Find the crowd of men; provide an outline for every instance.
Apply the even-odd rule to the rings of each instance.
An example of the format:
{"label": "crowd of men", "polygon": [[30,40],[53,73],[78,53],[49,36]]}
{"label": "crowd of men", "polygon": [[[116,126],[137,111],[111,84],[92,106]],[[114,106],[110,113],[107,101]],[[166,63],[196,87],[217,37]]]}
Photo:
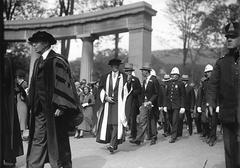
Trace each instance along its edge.
{"label": "crowd of men", "polygon": [[[236,22],[231,22],[225,26],[228,52],[224,57],[218,59],[214,67],[210,64],[206,65],[197,92],[189,82],[189,75],[181,74],[178,67],[173,67],[169,75],[166,74],[161,81],[152,70],[151,63],[146,62],[140,69],[142,73],[142,82],[134,74],[133,63],[125,63],[122,71],[120,71],[121,60],[116,58],[110,60],[108,64],[111,68],[110,72],[102,76],[97,87],[82,87],[83,97],[82,102],[78,87],[80,83],[74,83],[68,62],[65,57],[53,51],[50,46],[56,44],[56,39],[50,34],[44,31],[35,32],[28,40],[39,57],[35,62],[28,92],[28,107],[31,112],[29,126],[29,138],[26,162],[27,168],[43,168],[45,163],[49,162],[52,168],[72,168],[71,152],[68,133],[71,128],[76,128],[76,138],[82,137],[81,130],[86,130],[94,132],[97,142],[108,144],[107,149],[112,154],[118,149],[118,145],[126,141],[126,130],[130,130],[130,143],[141,145],[145,139],[150,139],[150,145],[156,145],[158,137],[158,125],[162,126],[165,137],[169,136],[169,143],[175,143],[183,134],[183,124],[186,120],[189,135],[193,135],[193,119],[199,134],[206,143],[212,146],[216,143],[216,134],[218,117],[222,125],[226,164],[226,168],[240,168],[240,138],[239,83],[240,76],[239,57],[240,38],[239,33],[240,25]],[[4,167],[14,167],[16,157],[23,154],[20,129],[16,114],[16,105],[13,94],[14,79],[12,78],[10,61],[5,68],[6,72],[4,85],[6,94],[6,100],[3,127],[14,132],[4,132]],[[97,112],[95,126],[88,119],[92,111]],[[93,106],[99,97],[99,105],[93,110]],[[16,136],[13,140],[12,134]]]}

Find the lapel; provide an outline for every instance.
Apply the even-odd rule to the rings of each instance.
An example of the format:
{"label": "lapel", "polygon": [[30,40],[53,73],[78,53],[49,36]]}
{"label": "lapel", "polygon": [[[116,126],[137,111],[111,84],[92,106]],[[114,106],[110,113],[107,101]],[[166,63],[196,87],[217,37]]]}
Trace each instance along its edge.
{"label": "lapel", "polygon": [[152,76],[151,76],[148,81],[147,86],[146,84],[146,89],[144,90],[147,90],[149,86],[152,81]]}
{"label": "lapel", "polygon": [[112,90],[113,90],[113,86],[112,73],[108,74],[110,75],[109,80],[109,89]]}
{"label": "lapel", "polygon": [[114,89],[113,88],[114,92],[118,87],[120,77],[120,73],[119,71],[117,78]]}

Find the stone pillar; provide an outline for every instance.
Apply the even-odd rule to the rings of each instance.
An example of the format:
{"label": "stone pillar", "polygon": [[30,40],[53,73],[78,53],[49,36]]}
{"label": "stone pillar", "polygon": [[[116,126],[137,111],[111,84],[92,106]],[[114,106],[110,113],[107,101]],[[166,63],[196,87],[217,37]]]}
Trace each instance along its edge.
{"label": "stone pillar", "polygon": [[29,86],[28,87],[30,86],[31,78],[33,71],[33,67],[36,60],[40,55],[35,52],[32,46],[30,47],[30,51],[31,55],[30,53],[31,56],[30,61],[29,76],[29,83],[28,81]]}
{"label": "stone pillar", "polygon": [[151,64],[151,30],[143,28],[135,28],[137,29],[133,29],[129,30],[129,57],[128,61],[129,63],[133,63],[135,71],[136,76],[139,77],[140,81],[142,79],[142,75],[140,70],[139,70],[142,66],[144,62],[150,62]]}
{"label": "stone pillar", "polygon": [[96,39],[90,36],[88,37],[81,37],[82,43],[83,41],[82,50],[81,64],[80,73],[80,80],[85,79],[89,82],[92,80],[93,68],[93,41]]}

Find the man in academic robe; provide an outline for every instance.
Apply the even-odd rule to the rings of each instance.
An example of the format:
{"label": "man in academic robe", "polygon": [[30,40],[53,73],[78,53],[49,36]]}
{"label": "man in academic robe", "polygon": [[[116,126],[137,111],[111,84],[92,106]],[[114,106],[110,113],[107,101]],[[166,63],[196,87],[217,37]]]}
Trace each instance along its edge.
{"label": "man in academic robe", "polygon": [[117,150],[118,144],[123,142],[124,136],[124,129],[127,125],[127,121],[125,113],[125,106],[126,96],[124,96],[124,86],[127,80],[127,75],[119,71],[119,67],[121,63],[121,60],[114,58],[109,61],[108,65],[110,65],[112,70],[101,78],[99,86],[100,97],[102,104],[102,109],[99,116],[98,126],[97,137],[96,141],[100,143],[111,143],[107,147],[111,154],[114,153],[114,150]]}
{"label": "man in academic robe", "polygon": [[137,135],[137,136],[134,140],[130,140],[130,143],[134,143],[138,145],[142,143],[144,141],[145,133],[149,132],[148,133],[149,137],[151,140],[150,145],[152,145],[156,144],[157,138],[157,123],[159,115],[158,104],[159,88],[159,84],[157,79],[156,76],[151,75],[150,73],[152,69],[149,63],[145,63],[141,69],[144,79],[142,87],[141,98],[141,102],[139,118],[140,122],[139,123],[139,129]]}
{"label": "man in academic robe", "polygon": [[133,66],[134,65],[130,63],[126,63],[124,67],[124,70],[127,75],[127,83],[125,84],[127,88],[129,94],[126,100],[125,110],[126,116],[130,130],[131,131],[130,138],[135,139],[137,134],[137,125],[136,118],[139,113],[139,109],[140,105],[139,104],[141,93],[141,84],[138,78],[134,76],[133,75],[133,70],[134,72]]}
{"label": "man in academic robe", "polygon": [[31,111],[30,133],[29,138],[29,142],[27,154],[27,168],[43,168],[45,163],[49,162],[52,168],[72,168],[71,153],[68,134],[69,124],[72,123],[74,118],[79,110],[79,101],[77,95],[76,89],[73,82],[73,78],[71,76],[70,68],[68,62],[64,56],[56,53],[51,49],[51,45],[57,44],[55,38],[47,32],[43,31],[38,31],[31,36],[28,40],[35,52],[41,56],[35,62],[29,90],[29,107]]}

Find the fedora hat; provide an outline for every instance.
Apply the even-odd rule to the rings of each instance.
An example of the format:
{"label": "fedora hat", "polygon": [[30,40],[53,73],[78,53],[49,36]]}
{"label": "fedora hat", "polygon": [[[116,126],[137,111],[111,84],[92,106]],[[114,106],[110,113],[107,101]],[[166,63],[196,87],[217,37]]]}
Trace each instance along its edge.
{"label": "fedora hat", "polygon": [[52,45],[56,44],[57,41],[56,40],[51,34],[45,31],[39,31],[35,33],[29,38],[28,39],[29,43],[40,42],[49,42],[51,46]]}
{"label": "fedora hat", "polygon": [[125,63],[124,67],[124,71],[134,71],[133,66],[133,64],[131,63]]}
{"label": "fedora hat", "polygon": [[182,80],[184,81],[188,81],[189,80],[189,76],[184,74],[182,76]]}
{"label": "fedora hat", "polygon": [[143,64],[142,68],[140,68],[140,70],[144,70],[151,71],[152,69],[150,65],[151,64],[147,62]]}
{"label": "fedora hat", "polygon": [[122,64],[121,60],[116,58],[112,58],[114,59],[109,60],[108,65],[118,65]]}

